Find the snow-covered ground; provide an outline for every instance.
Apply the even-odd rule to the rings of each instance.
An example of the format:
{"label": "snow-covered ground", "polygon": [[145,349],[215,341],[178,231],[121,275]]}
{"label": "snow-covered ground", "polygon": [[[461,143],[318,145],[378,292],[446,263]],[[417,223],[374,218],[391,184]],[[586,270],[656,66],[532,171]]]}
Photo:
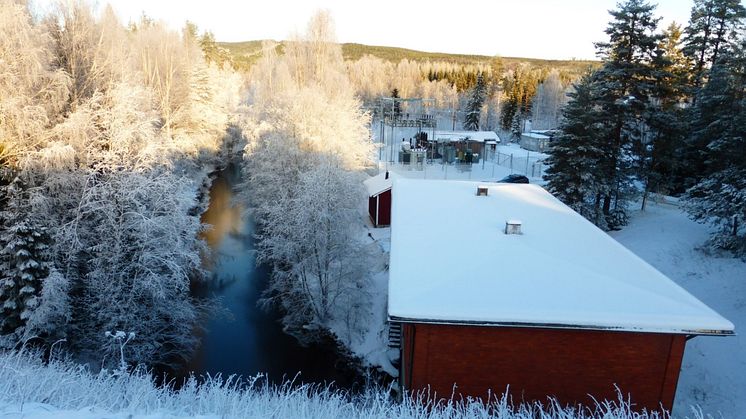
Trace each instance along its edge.
{"label": "snow-covered ground", "polygon": [[[353,339],[349,348],[352,353],[361,358],[370,366],[381,369],[392,376],[398,376],[398,369],[392,365],[392,360],[398,358],[398,351],[388,348],[387,296],[388,278],[388,256],[390,241],[390,228],[374,228],[368,219],[364,232],[365,236],[361,238],[364,242],[370,259],[371,285],[370,291],[371,295],[371,311],[368,323],[361,340]],[[334,333],[342,333],[343,325],[339,325]]]}
{"label": "snow-covered ground", "polygon": [[482,160],[478,163],[468,164],[442,164],[438,158],[432,162],[418,165],[414,164],[402,164],[383,161],[379,162],[379,171],[390,170],[404,177],[418,179],[461,180],[486,181],[497,181],[510,174],[520,174],[527,175],[532,183],[541,185],[545,183],[542,178],[546,166],[540,163],[544,155],[522,149],[516,145],[512,144],[508,146],[498,146],[496,154],[486,160]]}
{"label": "snow-covered ground", "polygon": [[[513,173],[527,175],[532,183],[543,184],[542,177],[547,166],[543,162],[548,156],[543,153],[534,152],[522,148],[516,143],[504,141],[496,146],[495,151],[481,156],[479,163],[469,164],[442,164],[439,158],[428,163],[420,164],[402,164],[398,162],[398,153],[400,149],[400,138],[411,138],[417,130],[412,128],[397,128],[394,135],[395,141],[393,145],[380,143],[378,139],[380,135],[374,130],[373,140],[379,148],[376,153],[376,157],[379,161],[378,166],[380,171],[390,170],[408,178],[431,179],[469,180],[480,181],[495,181]],[[387,143],[391,136],[387,133]]]}
{"label": "snow-covered ground", "polygon": [[[602,405],[593,411],[550,406],[524,405],[513,408],[505,399],[496,399],[488,406],[470,401],[463,403],[443,403],[429,406],[406,399],[401,403],[393,401],[385,389],[371,388],[361,394],[353,395],[323,387],[286,385],[279,387],[264,386],[261,379],[247,386],[240,386],[234,381],[212,378],[207,383],[188,382],[179,392],[155,386],[148,375],[130,375],[92,374],[85,369],[68,362],[41,363],[36,357],[0,352],[0,418],[7,419],[93,419],[110,418],[114,419],[241,418],[303,418],[430,419],[492,418],[499,419],[651,419],[659,416],[630,413],[625,405],[619,403]],[[691,419],[701,419],[694,414]]]}
{"label": "snow-covered ground", "polygon": [[681,415],[692,405],[700,405],[704,411],[715,415],[720,411],[724,418],[746,418],[746,340],[744,336],[746,323],[746,263],[726,255],[713,255],[698,249],[708,237],[708,227],[692,222],[676,205],[652,203],[644,212],[634,212],[630,225],[610,235],[735,324],[737,336],[731,337],[698,337],[688,342],[681,372],[674,411]]}

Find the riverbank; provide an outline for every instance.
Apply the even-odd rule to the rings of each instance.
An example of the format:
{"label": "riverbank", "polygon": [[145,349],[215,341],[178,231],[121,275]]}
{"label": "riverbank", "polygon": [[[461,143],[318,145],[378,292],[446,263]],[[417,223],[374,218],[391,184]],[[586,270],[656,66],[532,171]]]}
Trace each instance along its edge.
{"label": "riverbank", "polygon": [[280,322],[281,314],[272,309],[265,310],[257,306],[270,278],[270,268],[256,264],[256,225],[243,207],[247,204],[235,198],[235,190],[243,178],[239,165],[230,163],[210,175],[211,182],[205,197],[210,199],[202,216],[202,223],[211,226],[200,234],[210,248],[210,254],[205,256],[203,264],[208,274],[207,281],[195,281],[192,285],[192,297],[204,302],[214,301],[215,308],[210,316],[204,320],[196,333],[200,343],[195,353],[178,371],[172,374],[180,384],[192,374],[198,377],[221,376],[239,376],[246,380],[259,374],[275,385],[290,379],[299,384],[304,383],[332,384],[338,388],[352,390],[361,388],[371,376],[378,376],[373,372],[367,371],[363,361],[352,354],[330,333],[322,333],[317,342],[307,346],[300,345],[296,339],[284,331]]}

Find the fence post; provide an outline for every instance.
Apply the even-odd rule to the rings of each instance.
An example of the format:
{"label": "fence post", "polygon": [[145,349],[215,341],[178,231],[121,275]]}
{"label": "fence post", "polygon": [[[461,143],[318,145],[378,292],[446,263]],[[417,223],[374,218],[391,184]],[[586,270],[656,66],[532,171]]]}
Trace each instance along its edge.
{"label": "fence post", "polygon": [[525,172],[527,176],[528,174],[529,160],[530,152],[531,151],[527,152],[526,164],[526,168]]}
{"label": "fence post", "polygon": [[513,153],[511,153],[510,158],[510,171],[512,175],[513,172]]}

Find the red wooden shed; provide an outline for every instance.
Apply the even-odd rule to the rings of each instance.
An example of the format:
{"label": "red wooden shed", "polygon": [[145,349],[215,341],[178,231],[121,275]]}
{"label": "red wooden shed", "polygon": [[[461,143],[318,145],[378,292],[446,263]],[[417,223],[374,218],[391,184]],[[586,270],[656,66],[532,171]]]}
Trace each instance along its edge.
{"label": "red wooden shed", "polygon": [[370,178],[363,182],[368,192],[369,202],[368,201],[369,214],[374,227],[384,227],[390,225],[391,219],[392,182],[394,174],[387,171]]}
{"label": "red wooden shed", "polygon": [[[686,339],[699,335],[732,335],[735,326],[541,188],[525,184],[481,184],[470,182],[396,179],[397,196],[393,203],[388,312],[390,322],[402,327],[400,381],[406,391],[426,390],[437,398],[471,396],[483,398],[508,391],[514,402],[542,400],[555,396],[562,403],[593,405],[595,399],[617,399],[616,388],[630,397],[635,409],[672,409]],[[443,214],[451,215],[451,222],[443,224]]]}

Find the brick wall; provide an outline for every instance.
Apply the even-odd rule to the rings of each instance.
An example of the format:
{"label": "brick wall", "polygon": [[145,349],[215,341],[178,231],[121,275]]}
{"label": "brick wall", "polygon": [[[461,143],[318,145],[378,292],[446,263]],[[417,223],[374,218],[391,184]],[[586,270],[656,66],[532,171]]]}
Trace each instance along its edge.
{"label": "brick wall", "polygon": [[513,401],[532,400],[544,401],[550,394],[565,403],[593,404],[589,392],[598,399],[611,398],[617,400],[615,385],[625,394],[630,393],[637,408],[658,409],[660,402],[667,409],[672,408],[686,337],[682,335],[598,331],[415,324],[409,324],[404,327],[403,343],[404,385],[410,390],[428,389],[437,392],[438,397],[449,397],[453,394],[486,397],[490,388],[493,393],[504,393],[509,384]]}

